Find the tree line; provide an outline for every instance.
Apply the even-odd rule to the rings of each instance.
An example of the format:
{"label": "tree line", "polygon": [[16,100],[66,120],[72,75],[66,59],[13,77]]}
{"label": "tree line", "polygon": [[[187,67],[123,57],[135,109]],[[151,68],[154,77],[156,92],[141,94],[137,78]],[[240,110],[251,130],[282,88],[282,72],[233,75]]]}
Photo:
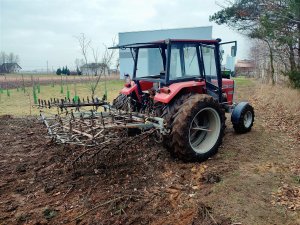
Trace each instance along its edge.
{"label": "tree line", "polygon": [[19,56],[11,52],[12,53],[7,53],[3,51],[1,51],[0,54],[0,65],[4,64],[5,63],[19,63],[20,61],[20,60]]}
{"label": "tree line", "polygon": [[226,6],[222,6],[221,10],[210,16],[210,21],[213,21],[220,25],[225,24],[252,39],[255,39],[251,52],[256,65],[257,72],[257,76],[271,81],[272,85],[278,82],[280,77],[286,76],[294,87],[300,88],[300,4],[300,0],[238,0],[233,2],[228,1]]}
{"label": "tree line", "polygon": [[70,69],[66,66],[67,67],[58,68],[56,71],[56,75],[72,75],[70,74],[75,75],[82,75],[82,73],[78,67],[77,67],[76,71],[70,71]]}

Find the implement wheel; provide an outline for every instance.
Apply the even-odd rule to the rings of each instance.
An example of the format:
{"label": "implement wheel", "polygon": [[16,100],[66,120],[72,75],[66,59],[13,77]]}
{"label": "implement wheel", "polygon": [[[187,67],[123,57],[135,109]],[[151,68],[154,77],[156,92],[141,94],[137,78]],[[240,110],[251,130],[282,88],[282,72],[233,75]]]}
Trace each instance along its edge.
{"label": "implement wheel", "polygon": [[218,102],[214,100],[211,96],[203,94],[197,94],[190,97],[184,102],[176,115],[172,125],[172,130],[170,135],[171,141],[171,152],[177,157],[185,161],[204,161],[213,155],[218,151],[218,147],[221,145],[225,127],[225,112],[220,106]]}

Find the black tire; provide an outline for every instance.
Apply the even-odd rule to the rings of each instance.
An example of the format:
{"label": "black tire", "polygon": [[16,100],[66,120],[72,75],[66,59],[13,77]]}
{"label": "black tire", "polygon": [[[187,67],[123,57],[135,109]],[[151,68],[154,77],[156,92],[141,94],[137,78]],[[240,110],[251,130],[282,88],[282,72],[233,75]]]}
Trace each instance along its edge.
{"label": "black tire", "polygon": [[[113,104],[112,107],[116,109],[125,111],[129,111],[129,107],[131,107],[130,111],[135,112],[139,112],[140,107],[137,105],[137,101],[135,96],[131,94],[130,95],[120,94],[119,94],[116,99],[113,100]],[[129,102],[130,101],[132,102]]]}
{"label": "black tire", "polygon": [[225,127],[225,112],[221,107],[219,103],[210,96],[205,94],[195,94],[197,95],[190,96],[180,107],[174,118],[172,125],[172,130],[170,135],[171,145],[171,153],[175,156],[185,161],[203,161],[215,154],[222,143]]}
{"label": "black tire", "polygon": [[127,108],[128,110],[128,99],[127,95],[123,94],[119,94],[116,99],[113,100],[113,104],[112,106],[116,109],[121,110],[125,110],[125,112]]}
{"label": "black tire", "polygon": [[[156,116],[159,116],[163,118],[166,125],[166,128],[171,130],[172,128],[172,124],[176,114],[182,105],[192,94],[190,93],[188,94],[186,94],[182,95],[175,99],[170,103],[163,107],[158,108],[156,111]],[[163,146],[169,150],[171,146],[171,140],[169,135],[165,135],[164,137],[163,135]]]}
{"label": "black tire", "polygon": [[[129,102],[130,98],[127,95],[123,94],[119,94],[116,99],[113,100],[113,104],[112,107],[118,110],[129,111],[129,107],[131,107],[131,111],[135,111],[132,102],[130,105]],[[141,130],[137,128],[129,128],[128,131],[128,136],[133,136],[137,135],[141,133]]]}
{"label": "black tire", "polygon": [[235,132],[241,134],[246,133],[250,131],[252,127],[254,122],[254,118],[255,116],[253,107],[251,105],[247,104],[242,111],[240,117],[237,124],[233,124],[233,129],[234,127]]}

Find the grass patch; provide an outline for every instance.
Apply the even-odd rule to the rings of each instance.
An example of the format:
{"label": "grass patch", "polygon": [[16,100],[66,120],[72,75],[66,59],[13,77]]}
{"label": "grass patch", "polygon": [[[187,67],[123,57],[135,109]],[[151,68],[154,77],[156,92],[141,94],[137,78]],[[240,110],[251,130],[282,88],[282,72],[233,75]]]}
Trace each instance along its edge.
{"label": "grass patch", "polygon": [[[13,89],[9,90],[11,95],[9,97],[6,92],[0,93],[0,115],[4,115],[8,114],[17,116],[38,115],[40,110],[30,107],[30,105],[33,105],[33,87],[25,87],[25,93],[20,89]],[[69,90],[71,99],[75,96],[75,89],[81,100],[82,98],[86,99],[87,95],[91,100],[91,92],[90,87],[88,83],[79,83],[77,84],[71,84],[63,86],[63,93],[61,93],[61,86],[56,84],[53,88],[51,85],[40,85],[40,93],[37,93],[37,98],[48,100],[51,98],[56,98],[61,99],[67,97],[67,87]],[[120,80],[111,80],[107,81],[107,85],[108,101],[111,102],[117,96],[123,85],[124,81]],[[105,92],[105,82],[100,82],[97,88],[95,96],[96,95],[100,100]]]}
{"label": "grass patch", "polygon": [[249,78],[241,76],[237,77],[234,77],[233,80],[234,80],[236,85],[242,85],[247,86],[252,84],[254,82]]}

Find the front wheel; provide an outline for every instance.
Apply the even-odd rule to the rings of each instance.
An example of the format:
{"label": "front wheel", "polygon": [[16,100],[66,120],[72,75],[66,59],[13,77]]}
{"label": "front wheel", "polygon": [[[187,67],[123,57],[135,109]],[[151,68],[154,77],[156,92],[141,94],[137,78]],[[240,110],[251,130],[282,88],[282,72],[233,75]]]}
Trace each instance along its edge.
{"label": "front wheel", "polygon": [[253,125],[254,121],[254,117],[255,117],[253,108],[250,104],[246,103],[240,103],[241,105],[239,108],[239,104],[234,110],[232,116],[232,121],[235,132],[241,134],[246,133],[250,131]]}
{"label": "front wheel", "polygon": [[183,103],[174,120],[172,125],[171,138],[171,152],[177,157],[185,161],[204,161],[216,153],[220,145],[221,145],[225,127],[225,111],[220,107],[219,103],[210,96],[197,94],[190,97]]}

